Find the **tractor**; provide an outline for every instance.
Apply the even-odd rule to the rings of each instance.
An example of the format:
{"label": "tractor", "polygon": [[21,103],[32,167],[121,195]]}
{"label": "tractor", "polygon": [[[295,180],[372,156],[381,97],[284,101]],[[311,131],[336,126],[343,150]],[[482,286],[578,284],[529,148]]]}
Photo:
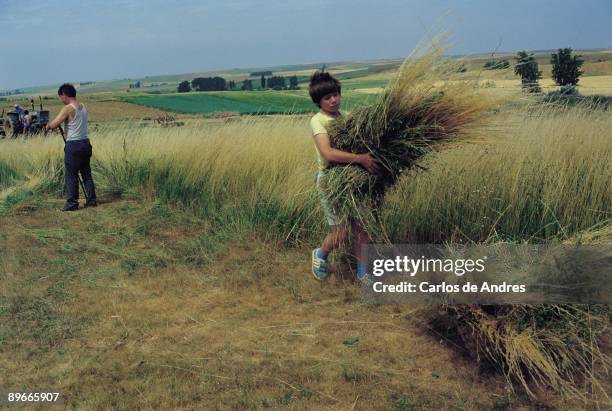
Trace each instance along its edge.
{"label": "tractor", "polygon": [[43,110],[42,99],[39,95],[40,105],[40,110],[36,110],[34,104],[34,99],[30,99],[31,105],[31,109],[28,114],[31,118],[31,122],[27,128],[26,125],[25,114],[20,113],[16,110],[13,110],[6,112],[2,109],[2,115],[0,127],[0,138],[7,137],[16,138],[21,135],[33,135],[41,133],[46,134],[47,132],[45,128],[50,119],[49,110]]}

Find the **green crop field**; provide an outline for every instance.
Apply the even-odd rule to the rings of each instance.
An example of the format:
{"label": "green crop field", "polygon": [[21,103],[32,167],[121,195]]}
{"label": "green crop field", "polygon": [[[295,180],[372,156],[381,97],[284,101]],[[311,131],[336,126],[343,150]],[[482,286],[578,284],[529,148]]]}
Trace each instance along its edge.
{"label": "green crop field", "polygon": [[[308,113],[316,111],[316,108],[305,91],[294,92],[272,91],[245,91],[223,92],[196,92],[180,94],[150,95],[136,95],[123,98],[123,100],[134,104],[166,110],[184,113],[195,113],[234,112],[246,114]],[[343,100],[343,108],[348,109],[363,104],[372,99],[371,95],[359,93],[348,93]]]}

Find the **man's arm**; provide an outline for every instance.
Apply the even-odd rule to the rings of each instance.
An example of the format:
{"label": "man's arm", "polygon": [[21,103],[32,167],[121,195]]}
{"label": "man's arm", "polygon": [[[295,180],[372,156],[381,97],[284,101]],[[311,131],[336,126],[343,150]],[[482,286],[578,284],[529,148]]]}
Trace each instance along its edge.
{"label": "man's arm", "polygon": [[61,125],[64,121],[68,119],[68,111],[67,107],[63,107],[55,118],[46,125],[47,130],[48,129],[54,129]]}
{"label": "man's arm", "polygon": [[315,135],[315,142],[320,153],[323,158],[330,162],[345,164],[358,164],[364,167],[369,172],[375,175],[378,171],[378,164],[374,158],[372,158],[370,154],[357,154],[343,151],[331,147],[329,136],[327,133],[320,133]]}

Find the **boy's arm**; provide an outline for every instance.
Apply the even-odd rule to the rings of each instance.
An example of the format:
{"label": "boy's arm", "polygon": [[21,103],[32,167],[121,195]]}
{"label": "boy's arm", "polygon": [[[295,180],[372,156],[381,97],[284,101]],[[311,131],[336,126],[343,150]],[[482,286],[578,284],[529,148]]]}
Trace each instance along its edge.
{"label": "boy's arm", "polygon": [[320,133],[315,135],[315,142],[320,153],[323,158],[330,162],[345,164],[358,164],[364,167],[369,173],[374,174],[378,172],[378,165],[375,159],[369,154],[357,154],[343,151],[331,147],[329,136],[327,133]]}
{"label": "boy's arm", "polygon": [[65,121],[68,117],[68,111],[67,107],[63,107],[55,118],[46,125],[47,130],[48,129],[54,129],[61,125],[61,123]]}

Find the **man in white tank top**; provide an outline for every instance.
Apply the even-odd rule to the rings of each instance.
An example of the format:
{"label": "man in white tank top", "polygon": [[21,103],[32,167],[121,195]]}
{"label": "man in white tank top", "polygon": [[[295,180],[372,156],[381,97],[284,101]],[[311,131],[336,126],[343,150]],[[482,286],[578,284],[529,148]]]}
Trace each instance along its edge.
{"label": "man in white tank top", "polygon": [[88,115],[85,106],[76,99],[76,90],[72,84],[65,83],[58,90],[58,96],[64,105],[57,117],[47,124],[47,129],[54,129],[65,123],[66,143],[64,148],[65,178],[67,198],[62,211],[74,211],[79,209],[78,199],[79,195],[78,174],[82,175],[86,197],[85,208],[97,206],[94,181],[91,174],[90,161],[92,154],[92,147],[89,141],[87,127]]}

